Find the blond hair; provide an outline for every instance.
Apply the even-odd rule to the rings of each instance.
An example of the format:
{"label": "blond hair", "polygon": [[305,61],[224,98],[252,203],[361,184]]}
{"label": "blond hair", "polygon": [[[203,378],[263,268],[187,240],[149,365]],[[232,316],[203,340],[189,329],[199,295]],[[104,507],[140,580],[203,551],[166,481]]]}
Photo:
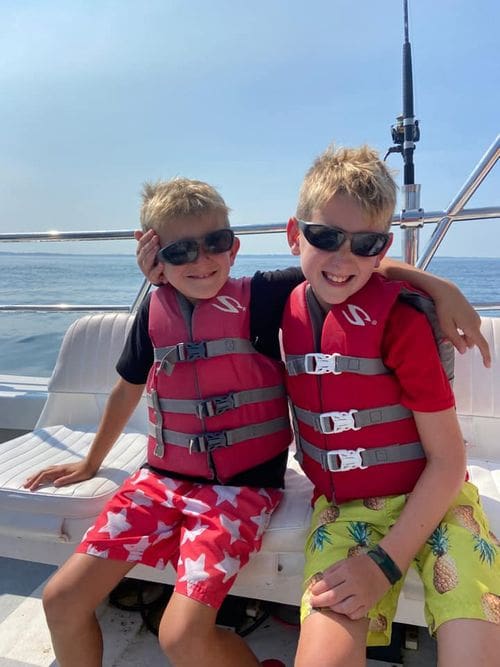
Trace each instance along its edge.
{"label": "blond hair", "polygon": [[150,229],[158,230],[162,226],[177,218],[184,218],[190,216],[200,216],[207,213],[218,212],[224,217],[227,226],[229,226],[228,214],[230,210],[221,196],[213,187],[204,182],[179,177],[170,180],[144,184],[142,194],[142,204],[140,214],[140,221],[143,231]]}
{"label": "blond hair", "polygon": [[396,202],[396,184],[389,170],[376,151],[368,146],[364,145],[358,148],[346,148],[331,146],[315,160],[305,176],[300,191],[296,214],[299,219],[310,220],[313,210],[322,208],[335,194],[344,194],[354,199],[369,216],[372,224],[382,224],[389,229]]}

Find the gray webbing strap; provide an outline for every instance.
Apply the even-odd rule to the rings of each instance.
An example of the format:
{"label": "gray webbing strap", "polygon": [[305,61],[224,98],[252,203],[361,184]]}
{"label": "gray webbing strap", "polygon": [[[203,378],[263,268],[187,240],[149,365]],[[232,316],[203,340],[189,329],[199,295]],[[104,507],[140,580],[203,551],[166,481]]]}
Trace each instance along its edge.
{"label": "gray webbing strap", "polygon": [[166,373],[171,375],[175,363],[209,358],[231,354],[252,354],[257,352],[249,340],[237,338],[224,338],[219,340],[191,342],[181,342],[176,345],[159,348],[154,348],[154,362],[160,362],[160,369],[165,369]]}
{"label": "gray webbing strap", "polygon": [[413,412],[399,404],[371,409],[359,410],[354,409],[347,411],[335,411],[322,413],[318,413],[302,409],[295,405],[293,407],[294,413],[298,419],[322,433],[329,434],[334,434],[349,430],[357,430],[364,427],[374,425],[400,420],[411,416]]}
{"label": "gray webbing strap", "polygon": [[163,440],[162,417],[159,400],[157,392],[153,389],[147,397],[148,403],[153,410],[155,419],[154,423],[150,422],[153,427],[153,433],[151,433],[155,438],[156,442],[153,454],[161,459],[164,455],[165,444]]}
{"label": "gray webbing strap", "polygon": [[337,354],[310,353],[305,355],[286,355],[286,368],[289,375],[297,375],[305,373],[318,375],[328,373],[339,374],[345,372],[363,375],[374,375],[387,374],[391,372],[383,363],[380,358],[367,358],[348,356]]}
{"label": "gray webbing strap", "polygon": [[[210,397],[204,400],[184,399],[159,399],[159,406],[162,412],[171,412],[181,414],[189,414],[198,416],[200,418],[213,416],[222,414],[228,410],[251,404],[280,398],[285,396],[285,391],[282,385],[241,391],[219,396]],[[154,409],[153,399],[148,393],[147,398],[147,406]]]}
{"label": "gray webbing strap", "polygon": [[[217,432],[197,434],[190,434],[164,429],[162,433],[163,441],[168,445],[175,445],[188,448],[190,452],[200,452],[211,451],[221,447],[226,447],[250,439],[266,436],[287,428],[288,424],[288,419],[283,417],[260,423],[229,430]],[[155,436],[156,432],[154,423],[149,422],[149,434]]]}
{"label": "gray webbing strap", "polygon": [[420,442],[397,444],[381,447],[366,449],[361,448],[349,450],[343,449],[326,451],[321,449],[301,438],[300,445],[301,451],[320,464],[323,469],[333,472],[369,467],[391,463],[395,463],[425,458],[424,450]]}

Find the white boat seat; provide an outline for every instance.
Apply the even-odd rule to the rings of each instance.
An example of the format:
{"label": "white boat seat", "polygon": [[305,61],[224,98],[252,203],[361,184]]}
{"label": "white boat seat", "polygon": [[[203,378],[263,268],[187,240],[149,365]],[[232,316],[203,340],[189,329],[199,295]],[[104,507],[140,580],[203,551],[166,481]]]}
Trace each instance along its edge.
{"label": "white boat seat", "polygon": [[[146,407],[144,401],[137,409],[123,434],[110,452],[98,477],[76,485],[60,488],[48,486],[34,493],[23,490],[22,484],[29,473],[45,465],[82,456],[91,441],[108,395],[117,377],[114,367],[132,320],[131,316],[122,314],[84,316],[71,326],[65,336],[49,386],[49,394],[35,431],[0,445],[0,555],[59,565],[68,557],[105,502],[127,475],[141,465],[145,457]],[[483,318],[483,331],[492,349],[493,369],[484,369],[478,350],[457,356],[455,387],[458,413],[468,445],[468,458],[471,480],[478,485],[494,533],[500,533],[500,318]],[[302,552],[310,517],[311,485],[290,455],[284,500],[273,517],[264,537],[262,550],[239,575],[232,593],[292,604],[299,604],[303,561]],[[396,620],[424,626],[422,587],[415,574],[410,571],[403,589]],[[135,566],[130,576],[172,583],[175,575],[170,566],[164,573],[145,566]]]}

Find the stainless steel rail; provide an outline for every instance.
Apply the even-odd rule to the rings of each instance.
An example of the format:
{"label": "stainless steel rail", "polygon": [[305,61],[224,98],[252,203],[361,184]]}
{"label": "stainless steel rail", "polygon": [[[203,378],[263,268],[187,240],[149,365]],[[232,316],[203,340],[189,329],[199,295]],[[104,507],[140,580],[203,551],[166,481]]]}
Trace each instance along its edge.
{"label": "stainless steel rail", "polygon": [[[416,262],[416,266],[423,269],[427,267],[453,222],[486,219],[500,219],[500,206],[464,209],[466,204],[500,158],[500,134],[488,149],[455,197],[445,211],[431,211],[423,214],[422,224],[438,223],[424,251]],[[0,243],[39,242],[130,240],[134,238],[134,230],[108,230],[106,231],[77,231],[65,232],[55,231],[31,233],[0,233]],[[144,280],[131,306],[111,304],[101,305],[79,304],[10,304],[0,305],[0,311],[51,312],[63,312],[114,311],[135,312],[151,287],[148,281]],[[286,222],[265,224],[240,225],[232,227],[238,235],[284,233],[286,229]],[[500,310],[500,303],[474,303],[476,310]],[[397,214],[392,217],[392,225],[400,225],[401,215]]]}

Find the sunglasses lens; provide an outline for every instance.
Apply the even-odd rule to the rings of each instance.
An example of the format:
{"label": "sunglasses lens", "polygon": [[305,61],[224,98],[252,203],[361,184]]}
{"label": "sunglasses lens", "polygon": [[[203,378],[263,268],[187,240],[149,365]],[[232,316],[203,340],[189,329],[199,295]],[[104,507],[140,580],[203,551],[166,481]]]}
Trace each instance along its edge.
{"label": "sunglasses lens", "polygon": [[374,233],[366,233],[362,233],[354,234],[351,240],[351,251],[356,255],[366,257],[376,256],[384,249],[390,237],[386,234],[373,232]]}
{"label": "sunglasses lens", "polygon": [[303,226],[303,232],[306,239],[310,244],[319,249],[329,251],[335,251],[339,249],[345,238],[345,236],[342,231],[319,224],[308,224]]}
{"label": "sunglasses lens", "polygon": [[224,229],[218,230],[207,235],[204,240],[204,246],[207,252],[215,254],[218,254],[226,252],[230,250],[234,241],[234,232],[228,228]]}
{"label": "sunglasses lens", "polygon": [[199,248],[197,242],[193,240],[186,239],[175,242],[163,248],[159,252],[159,257],[161,261],[176,265],[181,265],[195,261],[198,255]]}

